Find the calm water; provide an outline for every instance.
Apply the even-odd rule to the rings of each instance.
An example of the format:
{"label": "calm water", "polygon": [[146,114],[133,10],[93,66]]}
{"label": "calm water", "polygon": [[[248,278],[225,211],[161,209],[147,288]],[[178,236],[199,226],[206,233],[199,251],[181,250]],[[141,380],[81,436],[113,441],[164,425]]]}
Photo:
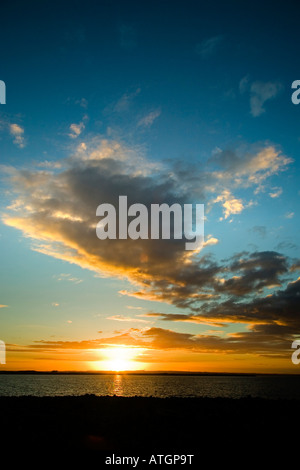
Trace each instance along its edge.
{"label": "calm water", "polygon": [[0,375],[0,396],[18,396],[22,395],[45,396],[80,395],[86,394],[128,396],[143,396],[168,397],[172,396],[187,397],[225,397],[238,398],[248,396],[277,399],[276,398],[300,399],[300,376],[187,376],[131,375],[29,375]]}

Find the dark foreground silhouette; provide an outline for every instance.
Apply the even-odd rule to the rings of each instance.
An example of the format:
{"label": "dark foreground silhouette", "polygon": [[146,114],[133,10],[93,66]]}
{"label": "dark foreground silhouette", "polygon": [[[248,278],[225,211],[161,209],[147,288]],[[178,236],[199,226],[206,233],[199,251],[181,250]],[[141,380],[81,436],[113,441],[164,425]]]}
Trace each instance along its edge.
{"label": "dark foreground silhouette", "polygon": [[203,468],[209,468],[200,464],[205,457],[209,457],[211,463],[233,462],[238,458],[236,450],[246,460],[274,462],[278,457],[292,458],[298,454],[298,430],[300,414],[300,401],[288,400],[269,400],[249,398],[237,399],[209,398],[187,398],[97,397],[92,394],[78,397],[0,397],[1,422],[0,431],[1,455],[6,452],[30,456],[31,462],[42,452],[45,457],[51,455],[68,455],[74,457],[78,453],[83,451],[90,455],[98,455],[98,468],[110,468],[105,462],[105,457],[114,455],[139,456],[157,454],[195,454],[194,463]]}

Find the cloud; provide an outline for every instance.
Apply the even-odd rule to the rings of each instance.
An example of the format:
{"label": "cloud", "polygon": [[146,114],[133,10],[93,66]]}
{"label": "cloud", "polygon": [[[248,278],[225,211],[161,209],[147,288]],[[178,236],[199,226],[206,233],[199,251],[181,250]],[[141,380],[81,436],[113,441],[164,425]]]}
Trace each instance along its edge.
{"label": "cloud", "polygon": [[291,271],[293,272],[299,270],[300,270],[300,260],[296,260],[298,261],[295,261],[291,267]]}
{"label": "cloud", "polygon": [[294,217],[295,213],[293,212],[288,212],[285,214],[285,218],[290,219],[292,219]]}
{"label": "cloud", "polygon": [[0,304],[0,308],[6,308],[9,306],[7,305]]}
{"label": "cloud", "polygon": [[[216,152],[211,158],[209,163],[216,166],[217,170],[213,171],[205,175],[207,182],[214,190],[217,184],[219,188],[225,187],[228,192],[240,187],[244,188],[255,187],[255,193],[259,192],[266,180],[272,176],[286,170],[288,165],[294,161],[291,158],[284,156],[281,151],[273,146],[269,146],[260,149],[234,150],[221,150]],[[217,171],[220,167],[221,171]]]}
{"label": "cloud", "polygon": [[88,105],[88,103],[87,99],[83,98],[79,99],[81,100],[77,100],[76,99],[75,104],[77,104],[82,107],[82,108],[87,109]]}
{"label": "cloud", "polygon": [[[112,111],[113,111],[117,113],[122,113],[127,112],[129,111],[133,101],[140,93],[142,89],[138,88],[136,90],[130,93],[124,93],[121,97],[112,107]],[[111,111],[111,107],[106,108],[106,112],[110,112]]]}
{"label": "cloud", "polygon": [[[254,254],[242,254],[232,257],[222,269],[226,276],[233,272],[240,271],[240,275],[218,283],[234,295],[229,296],[227,300],[215,299],[211,302],[208,300],[187,313],[162,313],[150,312],[142,315],[147,318],[155,319],[165,322],[205,324],[223,328],[230,324],[247,324],[247,330],[231,332],[200,334],[181,332],[159,327],[130,328],[116,333],[112,336],[80,341],[59,341],[39,340],[27,346],[22,346],[23,350],[45,352],[64,350],[68,351],[85,350],[100,350],[110,346],[122,345],[149,350],[183,350],[196,353],[217,353],[254,354],[262,356],[272,356],[279,353],[284,357],[290,354],[290,346],[294,338],[299,334],[300,324],[299,310],[300,278],[289,282],[286,287],[263,296],[252,295],[248,296],[244,294],[257,292],[272,282],[276,282],[281,274],[286,274],[300,269],[300,260],[290,265],[285,257],[273,252],[263,252]],[[129,321],[148,322],[145,320],[125,317],[121,315],[114,315],[108,319],[124,322]],[[9,345],[9,350],[20,350],[17,346]],[[226,282],[237,282],[226,286]],[[194,286],[198,281],[194,280]]]}
{"label": "cloud", "polygon": [[[171,261],[175,262],[177,271],[187,257],[184,247],[184,240],[107,240],[101,241],[97,238],[95,229],[97,222],[96,209],[101,202],[113,203],[117,208],[119,194],[127,194],[129,205],[137,201],[149,207],[151,203],[185,203],[186,199],[184,193],[180,194],[173,181],[165,176],[152,175],[151,164],[148,169],[147,161],[130,150],[117,143],[104,141],[95,148],[80,148],[72,158],[65,162],[65,167],[61,171],[41,170],[23,170],[9,169],[11,181],[18,195],[18,205],[11,206],[11,212],[4,217],[6,224],[22,230],[24,235],[34,240],[33,249],[42,253],[77,264],[84,268],[88,268],[100,274],[129,278],[134,283],[151,283],[152,278],[163,279]],[[60,275],[59,280],[75,280],[68,275]]]}
{"label": "cloud", "polygon": [[230,299],[217,305],[206,305],[202,310],[201,315],[212,321],[224,321],[241,323],[241,322],[255,325],[255,329],[264,330],[265,334],[276,331],[280,334],[280,331],[289,335],[298,334],[300,325],[298,310],[298,300],[300,293],[300,278],[295,281],[291,281],[286,288],[262,297],[255,297],[247,301],[238,301]]}
{"label": "cloud", "polygon": [[271,198],[275,198],[279,197],[282,193],[283,192],[282,188],[278,187],[274,187],[273,189],[272,187],[272,192],[269,193],[269,195]]}
{"label": "cloud", "polygon": [[[166,274],[167,278],[150,282],[150,278],[144,289],[130,292],[120,291],[125,295],[131,295],[138,298],[147,298],[151,300],[158,300],[172,304],[180,308],[189,309],[196,313],[205,302],[217,302],[225,296],[239,298],[254,294],[261,295],[265,289],[271,289],[282,285],[282,276],[288,275],[290,262],[286,257],[275,252],[262,252],[248,253],[247,252],[233,256],[221,264],[214,263],[209,256],[204,256],[196,262],[185,266],[181,266],[181,270]],[[146,288],[151,286],[151,292]]]}
{"label": "cloud", "polygon": [[224,36],[222,35],[217,35],[202,41],[201,43],[197,44],[196,48],[196,52],[200,55],[202,59],[206,59],[210,57],[216,53],[218,49],[224,38]]}
{"label": "cloud", "polygon": [[[153,203],[179,203],[211,201],[211,207],[221,202],[225,218],[232,214],[238,214],[250,204],[233,193],[246,187],[255,191],[273,175],[285,170],[291,161],[278,150],[271,146],[247,151],[218,151],[202,169],[176,163],[156,165],[147,160],[138,147],[128,147],[122,142],[104,139],[93,139],[79,144],[73,155],[61,163],[61,168],[31,169],[33,170],[4,167],[14,198],[3,217],[4,223],[21,231],[26,237],[31,238],[33,250],[93,271],[102,276],[112,276],[130,280],[131,290],[122,290],[121,294],[137,298],[166,302],[186,311],[193,316],[193,321],[213,322],[236,321],[258,321],[258,314],[248,306],[246,300],[252,296],[262,298],[276,288],[281,288],[291,275],[290,267],[291,261],[280,253],[269,251],[249,253],[244,252],[217,263],[210,253],[190,253],[185,251],[184,240],[99,240],[96,236],[96,208],[103,202],[110,203],[117,207],[119,195],[128,195],[128,205],[138,202],[149,206]],[[59,281],[82,282],[78,278],[68,273],[62,273],[55,278]],[[206,247],[213,247],[218,241],[217,237],[207,236]],[[186,321],[191,321],[191,317],[186,316]],[[118,315],[118,321],[124,317]]]}
{"label": "cloud", "polygon": [[71,275],[72,274],[66,273],[61,273],[61,274],[54,276],[57,280],[58,281],[65,281],[72,282],[76,284],[83,282],[83,280]]}
{"label": "cloud", "polygon": [[87,115],[84,115],[82,120],[80,123],[76,124],[74,123],[69,126],[70,132],[68,135],[70,138],[75,139],[81,135],[85,128],[85,121],[87,121],[88,117]]}
{"label": "cloud", "polygon": [[[163,321],[174,322],[185,322],[211,324],[215,326],[226,326],[226,324],[238,323],[245,323],[250,325],[247,333],[239,333],[239,337],[243,337],[249,341],[254,332],[264,335],[265,339],[269,336],[270,345],[274,339],[273,335],[277,335],[277,339],[273,347],[276,348],[276,342],[285,340],[291,342],[294,335],[299,335],[300,321],[298,313],[298,300],[300,293],[300,279],[290,282],[285,289],[276,292],[260,298],[255,297],[247,300],[239,301],[233,299],[229,299],[223,302],[211,304],[205,304],[199,311],[199,313],[179,314],[151,313],[146,314],[147,317],[156,317]],[[253,336],[252,341],[256,340]]]}
{"label": "cloud", "polygon": [[13,143],[19,147],[19,148],[23,148],[25,147],[24,130],[21,126],[15,123],[13,123],[9,125],[9,131],[11,135],[12,137],[13,135]]}
{"label": "cloud", "polygon": [[73,138],[73,139],[78,137],[82,132],[85,128],[85,126],[83,122],[78,123],[80,124],[71,124],[70,127],[70,131],[72,131],[68,134],[69,136],[69,137]]}
{"label": "cloud", "polygon": [[266,190],[273,175],[277,175],[287,170],[289,165],[294,161],[291,158],[287,157],[277,148],[271,145],[263,147],[255,145],[254,146],[223,150],[218,148],[208,160],[199,167],[190,163],[179,161],[173,163],[171,174],[176,181],[178,186],[183,188],[185,192],[191,194],[194,198],[201,199],[206,205],[206,212],[211,210],[214,205],[221,203],[227,220],[231,214],[238,214],[255,203],[255,201],[242,198],[235,193],[242,189],[252,189],[254,197]]}
{"label": "cloud", "polygon": [[56,169],[60,169],[62,166],[62,164],[60,162],[56,161],[52,161],[44,160],[46,161],[42,161],[37,164],[37,167],[44,168]]}
{"label": "cloud", "polygon": [[114,315],[112,316],[107,317],[107,320],[113,320],[121,322],[132,322],[148,323],[150,322],[144,319],[136,318],[132,317],[128,317],[121,315]]}
{"label": "cloud", "polygon": [[[25,348],[32,351],[37,350],[41,351],[66,350],[95,350],[104,349],[110,346],[121,345],[125,346],[138,347],[142,346],[144,343],[142,338],[144,330],[134,329],[136,328],[131,328],[112,337],[93,339],[78,341],[70,341],[58,340],[60,341],[42,340],[34,341],[33,344],[25,346]],[[13,346],[8,350],[13,351]]]}
{"label": "cloud", "polygon": [[282,285],[280,277],[287,274],[289,270],[289,262],[287,258],[279,253],[271,251],[263,251],[265,252],[244,253],[238,254],[229,259],[229,264],[226,270],[234,274],[231,278],[224,280],[216,289],[220,292],[224,291],[237,296],[243,296],[254,292],[258,293],[265,288],[271,288]]}
{"label": "cloud", "polygon": [[292,249],[294,250],[298,248],[299,247],[295,244],[289,241],[281,241],[283,242],[279,242],[275,247],[276,250],[278,250],[282,251],[288,249]]}
{"label": "cloud", "polygon": [[144,315],[147,317],[154,318],[156,318],[162,321],[173,322],[184,322],[189,323],[204,324],[206,325],[211,324],[214,326],[220,326],[224,327],[224,322],[220,321],[219,323],[213,320],[211,321],[203,316],[199,315],[192,314],[181,314],[175,313],[177,314],[169,313],[162,313],[150,312]]}
{"label": "cloud", "polygon": [[[157,196],[154,191],[159,189],[159,197],[161,202],[171,201],[175,202],[175,194],[179,194],[179,200],[186,202],[191,199],[209,203],[207,209],[218,203],[222,204],[225,219],[234,214],[238,214],[251,204],[233,193],[236,191],[252,187],[256,195],[266,185],[266,181],[274,175],[286,170],[292,159],[286,157],[278,150],[271,146],[262,149],[246,151],[218,151],[207,163],[206,168],[198,168],[191,165],[187,166],[179,162],[172,163],[170,168],[151,163],[142,156],[139,149],[129,148],[117,141],[93,140],[89,142],[81,142],[72,158],[67,160],[63,169],[61,160],[57,166],[54,162],[46,166],[47,171],[19,171],[12,169],[5,169],[10,175],[17,194],[18,190],[24,199],[32,199],[30,204],[45,215],[44,208],[52,219],[67,219],[83,223],[89,217],[96,221],[89,208],[90,216],[81,213],[86,204],[92,202],[96,208],[104,197],[108,203],[114,191],[114,201],[117,194],[125,194],[129,191],[132,195],[131,199],[149,204],[156,200]],[[78,201],[78,211],[75,204],[78,198],[75,193],[74,180],[78,184],[79,192],[86,183],[87,179],[91,180],[93,197],[82,194],[82,200]],[[150,189],[149,197],[144,195],[143,186]],[[33,196],[28,193],[28,187],[37,189]],[[56,189],[62,198],[61,202],[53,193]],[[130,187],[132,183],[137,190],[136,197]],[[97,187],[103,185],[103,190],[99,189],[97,198]],[[42,202],[37,194],[44,196]],[[58,171],[61,166],[61,171],[51,172],[52,168]],[[112,186],[106,182],[112,181]],[[52,207],[55,202],[56,210]]]}
{"label": "cloud", "polygon": [[275,98],[283,88],[282,84],[278,82],[265,82],[257,81],[252,83],[250,90],[251,94],[250,101],[250,107],[252,116],[255,117],[259,116],[265,112],[264,104],[268,101]]}
{"label": "cloud", "polygon": [[[122,345],[148,351],[155,350],[163,351],[170,350],[179,350],[200,353],[254,354],[262,356],[273,356],[279,354],[284,357],[290,356],[290,346],[294,336],[294,330],[299,331],[299,323],[283,324],[276,322],[276,315],[271,315],[267,323],[254,323],[248,331],[229,333],[225,335],[185,333],[163,328],[153,327],[140,329],[130,328],[111,337],[80,341],[50,341],[40,340],[22,348],[23,350],[45,352],[63,350],[67,351],[86,350],[100,350],[112,346]],[[177,321],[176,315],[162,314],[164,321]],[[268,312],[273,301],[267,300],[264,305],[258,307]],[[8,349],[12,351],[20,349],[15,345],[10,345]],[[281,311],[283,306],[278,306]],[[180,316],[185,317],[188,322],[187,316]]]}
{"label": "cloud", "polygon": [[239,90],[241,94],[245,93],[248,89],[249,85],[249,75],[246,75],[240,80],[239,85]]}
{"label": "cloud", "polygon": [[218,244],[219,242],[219,240],[211,235],[208,235],[203,245],[204,247],[208,246],[212,246]]}
{"label": "cloud", "polygon": [[[151,328],[143,333],[143,336],[150,339],[152,347],[156,349],[165,350],[183,349],[198,352],[206,353],[210,352],[219,353],[243,353],[247,354],[253,352],[263,354],[271,354],[280,350],[285,353],[290,346],[284,338],[280,339],[277,338],[276,345],[270,340],[270,336],[266,337],[257,330],[250,333],[234,333],[225,337],[221,337],[217,335],[211,335],[182,333],[160,328]],[[253,335],[257,337],[253,340]],[[252,340],[250,340],[249,335]]]}
{"label": "cloud", "polygon": [[230,215],[234,214],[238,214],[241,213],[244,208],[243,201],[232,196],[229,190],[224,190],[221,195],[220,195],[213,201],[216,203],[221,202],[224,209],[224,216],[226,220]]}
{"label": "cloud", "polygon": [[161,115],[161,111],[162,110],[158,109],[151,112],[138,121],[137,126],[138,127],[151,127],[151,126],[156,119]]}

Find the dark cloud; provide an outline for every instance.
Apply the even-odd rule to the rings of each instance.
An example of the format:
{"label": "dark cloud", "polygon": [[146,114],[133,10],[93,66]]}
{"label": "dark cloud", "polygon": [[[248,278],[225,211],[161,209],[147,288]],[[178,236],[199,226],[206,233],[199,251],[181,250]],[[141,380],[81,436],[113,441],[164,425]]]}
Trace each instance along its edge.
{"label": "dark cloud", "polygon": [[298,248],[299,247],[295,244],[289,241],[281,241],[283,242],[279,242],[275,247],[275,251],[276,250],[282,251],[287,249],[292,250],[294,250]]}
{"label": "dark cloud", "polygon": [[184,321],[198,323],[210,323],[219,326],[224,326],[223,323],[244,323],[252,325],[247,337],[255,333],[258,335],[276,335],[290,338],[294,335],[299,334],[300,328],[299,300],[300,298],[300,279],[299,279],[288,284],[286,288],[260,298],[255,297],[247,301],[238,301],[234,299],[229,299],[222,302],[205,303],[199,309],[198,313],[182,314],[177,315],[173,314],[168,314],[150,313],[145,315],[148,316],[160,317],[161,320],[168,321]]}
{"label": "dark cloud", "polygon": [[242,255],[236,255],[233,262],[229,265],[228,270],[233,273],[238,273],[229,279],[223,280],[225,281],[216,287],[219,292],[224,292],[239,296],[245,295],[254,292],[259,292],[266,288],[276,287],[281,286],[280,276],[288,273],[288,262],[286,257],[276,252],[269,252],[256,252],[248,255],[247,257]]}

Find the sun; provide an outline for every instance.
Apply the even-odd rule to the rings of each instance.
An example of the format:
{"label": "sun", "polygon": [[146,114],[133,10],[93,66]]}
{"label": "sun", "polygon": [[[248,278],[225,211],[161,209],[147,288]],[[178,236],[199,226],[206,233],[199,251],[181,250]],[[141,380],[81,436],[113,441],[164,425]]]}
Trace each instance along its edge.
{"label": "sun", "polygon": [[141,352],[141,348],[133,348],[125,346],[115,347],[108,348],[101,350],[101,354],[104,359],[98,364],[102,370],[119,372],[123,371],[136,370],[143,368],[143,364],[136,360]]}

